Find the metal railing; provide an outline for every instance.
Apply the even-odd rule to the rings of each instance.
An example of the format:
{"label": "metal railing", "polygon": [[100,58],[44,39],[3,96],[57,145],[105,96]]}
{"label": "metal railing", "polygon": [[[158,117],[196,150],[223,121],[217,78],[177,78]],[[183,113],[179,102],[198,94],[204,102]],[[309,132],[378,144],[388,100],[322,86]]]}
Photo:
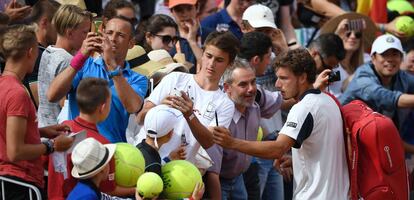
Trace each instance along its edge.
{"label": "metal railing", "polygon": [[4,186],[4,182],[9,182],[18,185],[23,186],[28,188],[29,195],[30,199],[31,200],[33,199],[33,196],[31,190],[33,190],[37,200],[41,200],[42,199],[40,191],[38,188],[30,184],[18,181],[8,178],[0,176],[1,188],[2,195],[1,199],[3,200],[7,200],[5,198],[5,191],[6,193]]}

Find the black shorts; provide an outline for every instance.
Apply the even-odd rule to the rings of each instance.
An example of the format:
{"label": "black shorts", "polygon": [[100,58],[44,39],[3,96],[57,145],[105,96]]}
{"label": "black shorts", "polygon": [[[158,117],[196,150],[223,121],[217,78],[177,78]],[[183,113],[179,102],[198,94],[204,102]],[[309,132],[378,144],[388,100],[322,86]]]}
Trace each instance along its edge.
{"label": "black shorts", "polygon": [[[2,199],[3,195],[2,187],[2,183],[4,184],[5,198],[7,200],[29,200],[30,198],[29,190],[27,187],[19,185],[9,182],[0,180],[0,199]],[[46,199],[46,196],[44,190],[38,187],[32,183],[30,182],[25,181],[20,178],[15,177],[11,176],[3,176],[3,177],[11,179],[17,181],[25,183],[30,184],[38,188],[41,194],[41,199],[37,199],[35,192],[32,190],[30,190],[31,195],[33,200],[42,200]]]}

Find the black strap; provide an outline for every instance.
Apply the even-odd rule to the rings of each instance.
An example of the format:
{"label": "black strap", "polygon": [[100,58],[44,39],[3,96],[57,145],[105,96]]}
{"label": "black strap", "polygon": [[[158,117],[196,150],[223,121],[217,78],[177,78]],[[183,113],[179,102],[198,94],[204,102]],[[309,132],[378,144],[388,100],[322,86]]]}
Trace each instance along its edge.
{"label": "black strap", "polygon": [[139,66],[144,64],[149,61],[150,61],[150,60],[147,54],[144,54],[140,56],[130,60],[128,60],[129,65],[130,63],[131,69]]}
{"label": "black strap", "polygon": [[107,148],[105,146],[105,154],[102,160],[92,169],[88,171],[81,173],[78,174],[81,175],[81,176],[92,172],[96,170],[102,166],[104,165],[107,160],[109,156],[109,152]]}

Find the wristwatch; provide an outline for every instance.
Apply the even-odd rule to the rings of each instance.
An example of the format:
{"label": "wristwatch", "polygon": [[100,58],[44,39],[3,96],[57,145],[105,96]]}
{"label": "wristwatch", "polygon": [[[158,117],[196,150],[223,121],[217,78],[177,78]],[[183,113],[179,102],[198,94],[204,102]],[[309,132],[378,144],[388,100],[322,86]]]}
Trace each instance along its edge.
{"label": "wristwatch", "polygon": [[54,152],[54,141],[53,139],[49,139],[42,142],[42,144],[46,146],[46,155],[48,155]]}
{"label": "wristwatch", "polygon": [[117,66],[115,70],[111,71],[108,72],[108,76],[111,80],[114,76],[118,76],[122,74],[121,73],[122,71],[120,66]]}

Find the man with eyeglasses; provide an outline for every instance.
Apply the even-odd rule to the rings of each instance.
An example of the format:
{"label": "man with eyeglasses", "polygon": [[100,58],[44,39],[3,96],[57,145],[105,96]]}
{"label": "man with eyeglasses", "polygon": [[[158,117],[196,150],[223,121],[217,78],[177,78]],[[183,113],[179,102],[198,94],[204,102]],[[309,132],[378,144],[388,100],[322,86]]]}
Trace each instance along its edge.
{"label": "man with eyeglasses", "polygon": [[[332,33],[328,33],[321,35],[311,43],[308,49],[309,52],[315,61],[317,74],[319,74],[314,84],[314,87],[323,90],[327,87],[327,91],[337,97],[338,97],[342,94],[341,90],[344,79],[340,79],[341,75],[346,72],[341,71],[338,67],[339,62],[344,59],[345,55],[345,51],[343,43],[340,37]],[[339,73],[339,80],[332,82],[329,79],[330,75],[332,76]]]}

